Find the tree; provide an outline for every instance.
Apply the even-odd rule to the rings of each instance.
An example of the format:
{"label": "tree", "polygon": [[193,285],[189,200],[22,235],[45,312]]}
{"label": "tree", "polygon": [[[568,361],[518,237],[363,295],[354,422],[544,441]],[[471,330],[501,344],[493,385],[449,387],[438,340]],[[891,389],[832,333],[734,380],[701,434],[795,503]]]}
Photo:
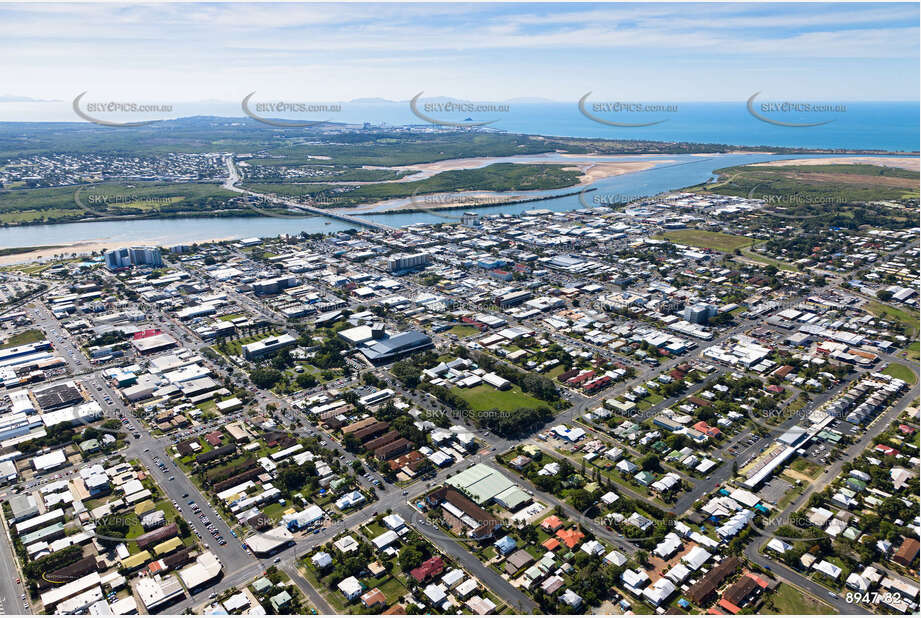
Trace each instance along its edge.
{"label": "tree", "polygon": [[285,349],[277,353],[272,360],[273,367],[280,371],[292,366],[293,360],[289,350]]}
{"label": "tree", "polygon": [[662,469],[658,456],[654,454],[648,454],[640,460],[640,466],[644,471],[653,472],[660,472]]}
{"label": "tree", "polygon": [[421,549],[415,544],[406,544],[399,552],[398,558],[401,570],[406,573],[419,566],[425,560],[425,555]]}
{"label": "tree", "polygon": [[312,388],[317,385],[317,380],[315,376],[308,373],[304,373],[297,376],[296,382],[299,387],[303,389]]}
{"label": "tree", "polygon": [[354,452],[358,451],[361,447],[361,442],[353,433],[349,433],[344,435],[342,443],[345,448],[350,452]]}
{"label": "tree", "polygon": [[880,301],[886,302],[890,300],[893,296],[893,292],[884,289],[876,292],[876,296]]}
{"label": "tree", "polygon": [[250,378],[256,386],[265,389],[271,388],[281,380],[282,376],[281,372],[275,369],[261,367],[256,369],[250,374]]}
{"label": "tree", "polygon": [[96,529],[96,535],[101,544],[108,546],[112,546],[122,542],[128,533],[130,527],[125,518],[116,516],[111,516],[101,520]]}
{"label": "tree", "polygon": [[306,484],[312,488],[317,486],[319,482],[316,471],[316,466],[311,462],[307,462],[299,466],[288,466],[283,468],[278,476],[278,480],[286,492],[292,492],[300,490]]}
{"label": "tree", "polygon": [[572,503],[575,509],[581,513],[583,513],[589,509],[595,503],[591,493],[584,489],[576,489],[571,495]]}

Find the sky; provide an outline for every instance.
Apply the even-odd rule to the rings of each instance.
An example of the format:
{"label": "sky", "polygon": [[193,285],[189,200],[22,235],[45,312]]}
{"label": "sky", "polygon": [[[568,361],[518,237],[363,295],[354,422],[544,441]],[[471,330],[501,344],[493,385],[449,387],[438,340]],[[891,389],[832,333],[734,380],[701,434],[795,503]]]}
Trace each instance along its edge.
{"label": "sky", "polygon": [[594,98],[659,101],[744,101],[753,93],[815,101],[917,101],[919,90],[919,3],[829,4],[626,4],[212,4],[186,3],[150,5],[90,4],[0,4],[0,50],[5,60],[0,95],[69,101],[85,90],[97,99],[151,102],[239,101],[250,92],[286,100],[347,101],[361,97],[406,101],[418,93],[481,101],[540,98],[571,102],[591,90]]}

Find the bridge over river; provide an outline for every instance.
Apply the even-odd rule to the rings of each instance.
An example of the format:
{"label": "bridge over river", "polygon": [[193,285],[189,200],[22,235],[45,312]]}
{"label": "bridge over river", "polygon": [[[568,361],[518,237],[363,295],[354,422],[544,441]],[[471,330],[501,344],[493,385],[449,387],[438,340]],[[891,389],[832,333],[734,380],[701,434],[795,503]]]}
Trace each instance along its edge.
{"label": "bridge over river", "polygon": [[[385,231],[390,231],[397,228],[345,213],[332,211],[301,203],[291,199],[281,197],[271,194],[262,194],[235,186],[240,180],[239,172],[234,164],[232,155],[226,155],[224,159],[229,174],[227,180],[223,183],[223,188],[244,195],[258,198],[264,203],[278,204],[290,209],[323,217],[339,220],[362,227]],[[263,212],[257,205],[251,203],[251,208],[268,216],[283,218],[299,218],[299,215],[287,215],[267,211]]]}

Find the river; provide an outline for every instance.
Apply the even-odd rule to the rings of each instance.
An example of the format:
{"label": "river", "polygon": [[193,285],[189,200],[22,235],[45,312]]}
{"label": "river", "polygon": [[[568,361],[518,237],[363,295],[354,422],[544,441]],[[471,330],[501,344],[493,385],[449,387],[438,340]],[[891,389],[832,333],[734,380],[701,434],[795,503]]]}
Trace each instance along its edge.
{"label": "river", "polygon": [[[355,227],[348,223],[320,216],[306,216],[302,218],[278,218],[260,215],[251,217],[151,219],[123,221],[107,221],[21,226],[0,229],[0,248],[25,247],[81,243],[142,244],[166,246],[223,239],[276,236],[280,234],[327,233]],[[743,164],[791,158],[827,158],[833,155],[718,154],[714,155],[666,155],[643,157],[652,160],[658,158],[669,162],[647,170],[606,178],[586,186],[596,191],[558,198],[517,204],[509,204],[468,209],[483,215],[496,213],[517,214],[528,210],[543,209],[554,211],[567,211],[615,201],[626,201],[694,185],[711,178],[715,169]],[[448,210],[439,212],[417,212],[378,214],[366,212],[357,215],[363,218],[395,227],[421,223],[451,222],[459,217],[461,210]],[[529,197],[574,192],[573,188],[554,191],[528,192]],[[626,160],[622,157],[612,156],[601,160]]]}

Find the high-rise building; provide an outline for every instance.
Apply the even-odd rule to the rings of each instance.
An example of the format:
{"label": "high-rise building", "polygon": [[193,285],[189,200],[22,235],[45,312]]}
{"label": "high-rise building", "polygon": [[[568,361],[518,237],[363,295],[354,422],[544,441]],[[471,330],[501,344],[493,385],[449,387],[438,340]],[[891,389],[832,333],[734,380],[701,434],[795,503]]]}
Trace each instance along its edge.
{"label": "high-rise building", "polygon": [[461,221],[462,225],[470,227],[479,227],[479,222],[478,213],[474,212],[464,212],[462,216]]}
{"label": "high-rise building", "polygon": [[106,267],[112,270],[129,267],[131,265],[128,248],[121,248],[108,251],[105,254],[105,259]]}
{"label": "high-rise building", "polygon": [[159,248],[153,247],[131,247],[111,250],[105,253],[105,259],[106,267],[111,270],[115,270],[132,266],[145,265],[155,267],[163,266],[161,255]]}
{"label": "high-rise building", "polygon": [[410,254],[404,253],[400,253],[390,256],[389,265],[390,272],[399,272],[406,271],[425,266],[432,262],[432,258],[430,254],[423,252]]}
{"label": "high-rise building", "polygon": [[700,303],[688,306],[683,310],[682,317],[687,321],[696,324],[707,324],[710,318],[714,317],[717,313],[717,307],[711,304]]}

